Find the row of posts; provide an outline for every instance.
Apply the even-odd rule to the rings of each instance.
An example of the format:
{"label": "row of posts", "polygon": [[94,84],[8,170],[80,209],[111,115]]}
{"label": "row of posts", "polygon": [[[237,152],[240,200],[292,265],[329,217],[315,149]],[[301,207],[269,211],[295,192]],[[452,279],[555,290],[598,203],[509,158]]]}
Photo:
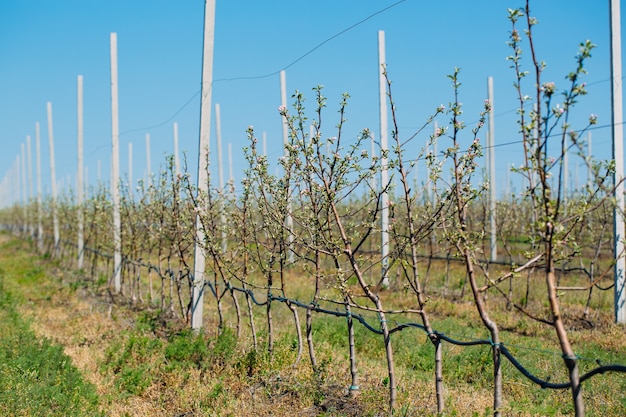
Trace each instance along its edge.
{"label": "row of posts", "polygon": [[[215,15],[215,0],[205,0],[200,129],[197,184],[199,193],[208,194],[209,155]],[[117,33],[110,33],[110,42],[112,138],[111,191],[113,203],[114,287],[116,292],[121,291],[121,271],[122,265],[121,240],[119,150],[118,76],[117,69]],[[621,72],[621,53],[619,11],[619,1],[610,0],[611,12],[611,54],[612,104],[613,154],[616,168],[615,179],[623,178],[623,132]],[[489,211],[490,261],[497,261],[497,241],[495,216],[496,202],[493,78],[488,77],[488,98],[493,108],[488,118],[487,151],[487,173],[490,186]],[[385,187],[389,180],[386,155],[388,150],[387,89],[384,31],[378,31],[378,47],[381,173],[381,187]],[[201,244],[204,240],[204,231],[198,217],[195,223],[196,245],[194,249],[194,284],[192,294],[192,329],[202,328],[202,311],[205,277],[205,254]],[[614,217],[616,262],[615,267],[615,309],[617,322],[626,323],[626,295],[624,291],[624,221],[620,210],[616,209]],[[28,172],[31,196],[32,190],[31,143],[28,135],[26,143],[16,161],[17,174],[5,176],[0,189],[4,195],[9,192],[11,182],[18,182],[21,173],[22,193],[26,199],[26,172]],[[52,105],[48,101],[47,106],[54,243],[55,251],[59,244],[59,228],[56,210],[57,188],[55,169]],[[81,207],[83,203],[83,77],[78,75],[78,132],[77,206]],[[389,227],[389,198],[386,192],[382,196],[381,226],[382,270],[381,284],[388,287]],[[38,231],[38,246],[42,247],[41,205],[40,130],[37,122],[36,129]],[[78,210],[78,266],[82,268],[84,247],[83,235],[84,231],[82,211]],[[615,181],[615,192],[618,208],[624,207],[624,185],[622,181]],[[281,104],[286,107],[286,71],[280,71]],[[174,124],[176,169],[179,173],[177,124]],[[283,117],[282,131],[284,144],[288,141],[287,123]],[[219,180],[222,190],[224,185],[220,157]],[[286,219],[286,227],[291,230],[292,220],[289,214]],[[146,134],[146,147],[148,151],[148,168],[150,136]],[[216,121],[219,125],[219,105],[216,105]],[[221,143],[218,139],[218,151],[221,156]],[[129,144],[129,154],[133,150]],[[223,246],[227,239],[223,236]]]}

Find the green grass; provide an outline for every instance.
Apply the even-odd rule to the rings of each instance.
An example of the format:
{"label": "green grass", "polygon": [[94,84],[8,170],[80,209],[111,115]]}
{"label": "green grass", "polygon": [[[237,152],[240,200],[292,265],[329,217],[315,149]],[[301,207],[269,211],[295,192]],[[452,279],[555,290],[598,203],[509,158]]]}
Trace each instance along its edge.
{"label": "green grass", "polygon": [[17,304],[20,297],[14,297],[6,287],[8,281],[35,281],[42,278],[42,270],[25,258],[17,258],[9,256],[16,253],[11,245],[4,244],[0,246],[3,269],[0,269],[0,416],[95,416],[100,415],[95,388],[84,380],[79,372],[72,364],[70,359],[63,351],[63,347],[55,344],[44,338],[37,338],[30,329],[28,323],[17,313]]}

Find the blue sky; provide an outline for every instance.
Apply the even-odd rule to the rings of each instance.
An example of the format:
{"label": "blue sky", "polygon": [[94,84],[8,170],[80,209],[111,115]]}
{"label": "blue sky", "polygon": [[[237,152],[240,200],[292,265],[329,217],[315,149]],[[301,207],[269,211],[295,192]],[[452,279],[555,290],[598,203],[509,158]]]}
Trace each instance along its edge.
{"label": "blue sky", "polygon": [[[505,58],[509,55],[507,8],[522,7],[523,1],[485,0],[478,2],[455,0],[440,2],[413,0],[344,0],[286,1],[217,0],[216,12],[213,103],[220,103],[223,148],[232,143],[234,179],[238,180],[245,166],[241,148],[246,145],[246,127],[253,125],[259,140],[266,131],[269,159],[275,161],[282,153],[281,120],[276,108],[280,105],[279,70],[286,68],[288,94],[298,89],[307,96],[311,111],[314,107],[313,86],[323,85],[327,100],[324,136],[335,136],[336,112],[343,91],[350,94],[345,135],[352,139],[366,126],[378,135],[377,30],[385,30],[387,64],[398,114],[400,135],[410,136],[439,104],[448,105],[453,95],[446,75],[461,67],[461,95],[466,123],[472,127],[487,95],[487,76],[494,76],[496,149],[499,194],[503,190],[508,165],[521,163],[521,149],[518,141],[512,71]],[[76,179],[76,81],[79,74],[84,77],[84,149],[89,182],[96,183],[99,160],[103,182],[110,176],[111,120],[109,58],[109,35],[116,31],[118,40],[121,169],[128,171],[128,143],[133,143],[133,179],[145,177],[145,134],[151,135],[151,156],[153,172],[173,150],[173,121],[179,125],[179,149],[186,152],[190,172],[196,171],[199,130],[199,100],[204,0],[57,0],[0,0],[0,180],[10,169],[28,135],[32,136],[34,161],[35,122],[41,123],[42,163],[45,190],[49,190],[48,137],[45,103],[53,105],[57,180],[65,186]],[[590,113],[599,114],[598,126],[610,124],[609,1],[556,0],[531,2],[533,14],[539,21],[535,34],[539,57],[548,64],[542,80],[565,86],[564,76],[573,68],[579,42],[589,39],[597,45],[587,69],[588,96],[584,97],[574,113],[573,127],[583,127]],[[593,130],[594,157],[610,158],[610,127]],[[395,5],[329,41],[290,66],[288,66],[321,43],[376,12]],[[572,161],[572,178],[578,164],[580,183],[585,179],[581,163]],[[215,124],[212,120],[211,149],[215,151]],[[529,54],[523,64],[530,70]],[[217,166],[213,151],[212,168]]]}

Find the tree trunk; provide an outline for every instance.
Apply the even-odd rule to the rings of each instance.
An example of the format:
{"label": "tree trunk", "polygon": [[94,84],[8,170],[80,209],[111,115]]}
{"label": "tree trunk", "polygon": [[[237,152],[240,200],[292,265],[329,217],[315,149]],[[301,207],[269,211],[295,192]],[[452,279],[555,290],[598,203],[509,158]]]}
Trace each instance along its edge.
{"label": "tree trunk", "polygon": [[555,328],[560,345],[566,367],[568,368],[571,386],[572,396],[576,417],[583,417],[585,414],[584,407],[584,403],[581,391],[578,363],[577,358],[572,348],[561,316],[559,303],[556,288],[556,277],[553,260],[550,256],[551,253],[546,253],[548,261],[546,277],[549,299]]}
{"label": "tree trunk", "polygon": [[494,368],[493,370],[494,380],[494,417],[500,417],[501,413],[500,409],[502,405],[502,382],[501,359],[500,341],[499,336],[499,330],[495,322],[491,320],[486,310],[482,296],[477,285],[473,263],[469,249],[464,249],[464,255],[468,279],[473,293],[476,306],[482,321],[489,331],[492,343],[492,352]]}
{"label": "tree trunk", "polygon": [[357,396],[359,390],[358,381],[358,376],[356,360],[356,351],[355,347],[354,334],[353,321],[351,313],[351,308],[349,303],[349,299],[345,298],[346,306],[348,332],[349,344],[350,366],[351,380],[351,384],[349,388],[349,395],[353,398]]}

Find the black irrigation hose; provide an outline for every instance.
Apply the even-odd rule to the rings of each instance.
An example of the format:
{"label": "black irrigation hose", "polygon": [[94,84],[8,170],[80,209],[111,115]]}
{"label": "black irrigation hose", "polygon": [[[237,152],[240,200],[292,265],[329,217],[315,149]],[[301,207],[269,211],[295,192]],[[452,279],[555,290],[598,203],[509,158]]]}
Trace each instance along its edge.
{"label": "black irrigation hose", "polygon": [[[270,295],[270,299],[285,303],[290,303],[299,307],[338,317],[346,317],[350,316],[363,324],[367,329],[376,334],[382,335],[382,331],[374,328],[361,315],[320,308],[316,305],[306,304],[296,300],[289,299],[284,297]],[[552,383],[547,380],[540,379],[534,375],[521,364],[510,352],[503,344],[500,344],[500,352],[527,378],[544,389],[563,389],[571,387],[571,382],[563,383]],[[462,341],[451,338],[440,332],[434,331],[433,333],[440,339],[455,345],[462,346],[493,345],[493,341],[481,339],[468,341]],[[603,374],[610,371],[626,373],[626,366],[622,365],[604,365],[591,370],[579,378],[581,383],[586,380],[597,374]],[[425,327],[417,323],[410,322],[400,324],[389,330],[390,334],[400,331],[406,328],[417,328],[425,331]],[[251,290],[229,286],[230,289],[245,293],[250,296],[253,302],[259,306],[267,305],[267,301],[263,302],[258,302]]]}
{"label": "black irrigation hose", "polygon": [[[500,344],[500,351],[512,364],[517,369],[527,378],[544,389],[565,389],[571,387],[571,382],[561,383],[552,383],[548,380],[544,380],[537,377],[530,373],[527,369],[523,367],[503,344]],[[602,365],[597,367],[586,373],[579,378],[580,383],[598,374],[603,374],[610,371],[615,372],[626,373],[626,366],[615,364],[610,365]]]}
{"label": "black irrigation hose", "polygon": [[[300,301],[278,296],[274,296],[269,293],[269,300],[273,300],[285,303],[293,304],[299,307],[338,317],[346,317],[350,316],[360,322],[367,329],[376,334],[383,335],[382,331],[375,328],[370,325],[363,316],[342,311],[324,309],[312,304],[306,304]],[[544,380],[534,375],[521,364],[501,342],[500,345],[500,351],[513,365],[521,374],[543,389],[565,389],[571,387],[571,382],[563,383],[552,383],[548,380]],[[443,333],[437,331],[433,331],[437,338],[458,346],[495,345],[491,340],[481,339],[466,341],[457,340],[447,336]],[[626,373],[626,365],[612,364],[614,365],[602,365],[586,373],[580,377],[580,383],[598,374],[603,374],[610,371],[617,372]],[[410,322],[400,324],[389,330],[390,334],[400,331],[407,328],[416,328],[426,331],[425,327],[419,323]],[[244,293],[251,297],[252,301],[259,306],[263,306],[267,304],[268,300],[261,302],[257,301],[252,290],[229,286],[230,289]]]}
{"label": "black irrigation hose", "polygon": [[[268,299],[263,302],[258,301],[255,296],[253,291],[249,289],[245,289],[237,287],[229,286],[232,290],[244,293],[249,296],[255,305],[259,306],[263,306],[267,305],[268,301],[278,301],[286,304],[289,303],[305,309],[309,309],[313,311],[337,317],[346,317],[350,316],[360,322],[369,330],[374,333],[381,335],[384,333],[380,330],[375,328],[367,322],[367,320],[361,315],[338,311],[339,310],[332,310],[324,309],[315,304],[307,304],[300,301],[279,296],[273,296],[270,292]],[[420,325],[416,324],[414,325],[418,326]]]}
{"label": "black irrigation hose", "polygon": [[489,340],[482,340],[482,339],[467,341],[462,341],[453,339],[440,332],[434,331],[438,338],[458,346],[465,346],[488,345],[494,344]]}

